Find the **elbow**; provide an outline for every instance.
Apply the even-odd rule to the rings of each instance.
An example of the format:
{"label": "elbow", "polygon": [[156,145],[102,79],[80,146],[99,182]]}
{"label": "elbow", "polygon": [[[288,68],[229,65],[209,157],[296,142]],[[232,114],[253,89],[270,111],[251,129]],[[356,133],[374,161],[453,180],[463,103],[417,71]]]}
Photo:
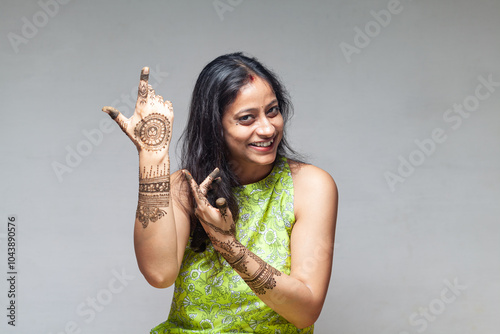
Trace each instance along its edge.
{"label": "elbow", "polygon": [[312,309],[308,311],[310,312],[305,312],[301,314],[301,316],[291,320],[290,322],[299,329],[303,329],[313,325],[317,320],[319,317],[321,310],[322,309],[316,310]]}
{"label": "elbow", "polygon": [[291,323],[299,329],[303,329],[313,325],[315,323],[319,316],[319,313],[318,316],[313,316],[301,319],[296,319],[298,320]]}
{"label": "elbow", "polygon": [[166,273],[154,272],[147,272],[141,271],[147,282],[152,286],[156,288],[161,289],[167,288],[171,286],[175,283],[176,277],[176,273],[172,273],[164,272]]}
{"label": "elbow", "polygon": [[146,278],[147,282],[152,286],[156,288],[161,289],[167,288],[173,285],[175,281],[175,280],[160,279]]}

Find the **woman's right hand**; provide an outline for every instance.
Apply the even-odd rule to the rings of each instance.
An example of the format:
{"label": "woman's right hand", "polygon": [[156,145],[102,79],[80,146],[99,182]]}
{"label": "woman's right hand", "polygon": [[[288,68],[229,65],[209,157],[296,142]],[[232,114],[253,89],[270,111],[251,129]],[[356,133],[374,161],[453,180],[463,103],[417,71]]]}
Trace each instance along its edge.
{"label": "woman's right hand", "polygon": [[163,101],[162,96],[156,95],[152,86],[148,84],[149,72],[149,67],[144,67],[141,72],[137,101],[134,114],[128,119],[124,116],[116,109],[107,105],[101,109],[117,122],[120,127],[136,146],[140,156],[163,158],[167,157],[171,138],[173,121],[174,117],[172,103],[169,101]]}

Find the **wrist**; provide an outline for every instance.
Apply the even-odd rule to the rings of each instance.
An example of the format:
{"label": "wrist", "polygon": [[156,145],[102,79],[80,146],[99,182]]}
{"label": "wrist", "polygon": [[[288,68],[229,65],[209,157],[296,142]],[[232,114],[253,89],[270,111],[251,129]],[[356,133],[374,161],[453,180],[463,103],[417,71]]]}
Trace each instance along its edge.
{"label": "wrist", "polygon": [[143,150],[139,150],[138,153],[139,159],[139,163],[144,165],[147,164],[161,164],[165,163],[170,164],[170,163],[168,148],[166,150],[159,152],[150,152]]}
{"label": "wrist", "polygon": [[139,152],[139,177],[140,179],[156,177],[163,176],[170,176],[170,160],[168,154],[164,156],[159,156],[151,155],[151,153],[141,155]]}
{"label": "wrist", "polygon": [[230,266],[234,268],[238,268],[242,262],[243,261],[244,261],[246,257],[248,252],[247,250],[241,243],[237,242],[236,246],[232,247],[232,252],[226,254],[224,257]]}
{"label": "wrist", "polygon": [[240,253],[247,249],[233,236],[228,236],[218,239],[212,239],[212,244],[215,250],[218,252],[230,263],[234,262],[236,258],[240,255]]}

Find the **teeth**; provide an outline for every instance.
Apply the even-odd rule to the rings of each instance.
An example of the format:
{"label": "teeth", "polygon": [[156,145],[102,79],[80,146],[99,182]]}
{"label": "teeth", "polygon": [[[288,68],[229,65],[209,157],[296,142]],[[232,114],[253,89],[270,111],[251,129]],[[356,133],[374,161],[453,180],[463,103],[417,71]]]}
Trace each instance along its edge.
{"label": "teeth", "polygon": [[272,140],[268,142],[264,142],[254,143],[252,145],[260,147],[266,147],[270,146],[273,142],[273,140]]}

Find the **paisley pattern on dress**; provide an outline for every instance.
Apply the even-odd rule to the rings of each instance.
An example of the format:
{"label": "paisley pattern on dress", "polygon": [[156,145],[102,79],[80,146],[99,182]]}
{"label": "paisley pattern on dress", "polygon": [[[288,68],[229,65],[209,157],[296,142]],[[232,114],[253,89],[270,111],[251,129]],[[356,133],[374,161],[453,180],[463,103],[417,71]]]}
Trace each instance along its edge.
{"label": "paisley pattern on dress", "polygon": [[[299,329],[278,314],[262,302],[225,260],[209,245],[204,253],[195,253],[188,244],[178,278],[175,283],[174,294],[168,320],[151,330],[151,334],[170,333],[271,333],[277,334],[298,333],[313,333],[313,325],[304,329]],[[293,202],[294,194],[291,173],[286,158],[280,158],[269,175],[261,181],[248,185],[236,187],[234,191],[239,207],[239,218],[236,224],[236,238],[251,251],[275,268],[286,274],[290,274],[290,238],[292,229],[295,222]]]}

